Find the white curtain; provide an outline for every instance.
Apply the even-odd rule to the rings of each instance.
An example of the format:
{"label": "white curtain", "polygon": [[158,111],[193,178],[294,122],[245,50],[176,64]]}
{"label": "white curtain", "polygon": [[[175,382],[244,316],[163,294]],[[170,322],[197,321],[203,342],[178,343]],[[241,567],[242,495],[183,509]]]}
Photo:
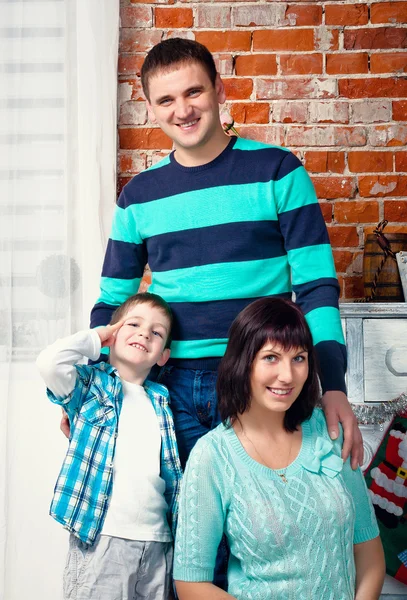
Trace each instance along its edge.
{"label": "white curtain", "polygon": [[53,488],[66,447],[66,441],[59,430],[60,411],[46,400],[44,387],[36,371],[34,361],[41,348],[56,339],[88,325],[90,309],[98,296],[98,283],[115,197],[116,151],[116,104],[119,19],[119,0],[0,0],[0,600],[59,600],[62,596],[61,580],[67,546],[67,533],[47,515]]}

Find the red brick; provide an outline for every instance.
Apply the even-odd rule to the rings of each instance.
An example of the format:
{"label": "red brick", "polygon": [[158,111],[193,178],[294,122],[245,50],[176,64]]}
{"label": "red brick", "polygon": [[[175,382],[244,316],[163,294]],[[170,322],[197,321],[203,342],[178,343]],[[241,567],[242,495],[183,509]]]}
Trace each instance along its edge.
{"label": "red brick", "polygon": [[362,49],[386,49],[405,48],[407,45],[407,30],[402,28],[386,27],[377,28],[344,29],[344,48],[353,50]]}
{"label": "red brick", "polygon": [[360,299],[364,297],[364,282],[362,276],[355,276],[353,277],[346,277],[343,279],[344,287],[344,297],[349,300],[354,299]]}
{"label": "red brick", "polygon": [[342,53],[340,54],[328,54],[326,58],[326,72],[329,74],[346,74],[368,73],[368,53]]}
{"label": "red brick", "polygon": [[288,147],[317,146],[315,147],[326,146],[362,146],[366,145],[366,133],[365,128],[358,126],[354,127],[318,126],[313,126],[309,127],[297,126],[289,126],[286,137],[286,143]]}
{"label": "red brick", "polygon": [[347,198],[355,196],[356,184],[354,177],[347,177],[343,176],[339,177],[329,176],[323,176],[319,177],[313,176],[312,179],[316,192],[318,198],[330,199],[341,198]]}
{"label": "red brick", "polygon": [[336,85],[336,81],[332,79],[316,78],[301,78],[263,79],[259,78],[257,81],[257,86],[256,99],[291,99],[314,98],[322,99],[335,97],[337,94]]}
{"label": "red brick", "polygon": [[291,26],[305,26],[312,25],[310,26],[319,25],[322,23],[322,6],[314,5],[303,6],[301,5],[289,5],[286,11],[285,16],[288,20]]}
{"label": "red brick", "polygon": [[170,28],[188,28],[193,26],[193,11],[189,8],[165,8],[155,7],[155,26],[165,29]]}
{"label": "red brick", "polygon": [[407,176],[399,175],[382,175],[378,176],[371,176],[359,177],[359,190],[360,196],[365,197],[405,196],[407,196]]}
{"label": "red brick", "polygon": [[309,118],[310,122],[327,123],[349,123],[349,102],[336,101],[322,102],[314,100],[309,103]]}
{"label": "red brick", "polygon": [[376,223],[379,219],[379,207],[377,202],[371,200],[367,201],[355,200],[357,201],[351,201],[335,202],[334,217],[338,223]]}
{"label": "red brick", "polygon": [[274,145],[283,146],[284,144],[284,130],[283,126],[279,125],[267,126],[257,126],[253,125],[251,126],[243,126],[239,127],[239,132],[242,138],[250,139],[265,143]]}
{"label": "red brick", "polygon": [[272,103],[272,109],[273,121],[277,122],[292,123],[308,123],[308,102],[298,102],[276,101]]}
{"label": "red brick", "polygon": [[350,151],[348,154],[348,165],[351,172],[361,173],[376,172],[388,172],[393,170],[393,152],[373,151]]}
{"label": "red brick", "polygon": [[248,55],[236,56],[235,67],[235,71],[237,76],[254,75],[275,75],[277,72],[276,55],[270,54],[252,54]]}
{"label": "red brick", "polygon": [[325,52],[338,50],[339,46],[339,29],[330,28],[323,26],[321,26],[315,29],[315,42],[316,50],[325,51]]}
{"label": "red brick", "polygon": [[135,151],[120,151],[119,156],[119,174],[127,173],[136,174],[142,172],[146,167],[146,154]]}
{"label": "red brick", "polygon": [[281,73],[285,75],[294,74],[318,74],[322,73],[322,54],[311,54],[307,55],[299,54],[294,54],[290,55],[281,55],[280,59]]}
{"label": "red brick", "polygon": [[250,31],[228,31],[224,32],[218,31],[200,31],[195,34],[196,41],[203,44],[212,52],[250,51],[251,46],[251,35]]}
{"label": "red brick", "polygon": [[407,125],[397,124],[386,124],[373,127],[369,133],[369,145],[374,146],[384,146],[388,147],[395,146],[402,146],[407,144]]}
{"label": "red brick", "polygon": [[320,201],[319,203],[321,210],[325,223],[331,223],[333,218],[333,204],[330,202],[326,202]]}
{"label": "red brick", "polygon": [[158,4],[158,3],[162,4],[166,4],[170,5],[174,4],[175,0],[130,0],[130,3],[133,4],[141,4],[139,3],[146,4]]}
{"label": "red brick", "polygon": [[325,7],[325,21],[326,25],[339,25],[343,26],[356,25],[364,25],[368,23],[368,8],[366,4],[357,4],[353,5],[349,4],[343,5],[333,5],[327,4]]}
{"label": "red brick", "polygon": [[343,276],[339,275],[337,275],[338,282],[339,284],[340,292],[339,296],[341,300],[344,296],[344,280]]}
{"label": "red brick", "polygon": [[304,154],[304,166],[308,171],[318,173],[328,172],[339,173],[343,173],[345,166],[345,157],[344,152],[324,151],[306,151]]}
{"label": "red brick", "polygon": [[271,50],[272,51],[290,51],[295,52],[315,50],[314,35],[314,29],[269,29],[267,30],[255,30],[253,33],[253,51]]}
{"label": "red brick", "polygon": [[231,108],[231,114],[236,123],[251,124],[256,123],[261,124],[265,124],[269,122],[270,105],[267,103],[234,103]]}
{"label": "red brick", "polygon": [[393,116],[393,120],[398,121],[403,121],[407,120],[407,100],[401,100],[399,101],[393,101],[392,106]]}
{"label": "red brick", "polygon": [[231,15],[230,8],[226,6],[203,5],[196,8],[195,17],[195,27],[204,28],[231,28]]}
{"label": "red brick", "polygon": [[152,7],[135,6],[137,7],[131,6],[124,7],[122,6],[120,10],[120,24],[121,28],[151,27],[153,22],[152,19]]}
{"label": "red brick", "polygon": [[333,254],[335,265],[337,272],[341,272],[345,273],[352,263],[356,253],[350,251],[344,250],[333,250]]}
{"label": "red brick", "polygon": [[394,72],[400,74],[407,72],[407,53],[403,52],[399,52],[397,53],[372,53],[370,59],[370,71],[373,73],[390,73]]}
{"label": "red brick", "polygon": [[390,2],[380,2],[371,5],[370,14],[371,23],[375,24],[384,23],[407,23],[407,2],[396,2],[392,1]]}
{"label": "red brick", "polygon": [[139,76],[140,72],[144,59],[144,54],[129,54],[120,54],[118,61],[118,74],[135,74]]}
{"label": "red brick", "polygon": [[366,78],[344,79],[339,79],[339,95],[351,98],[362,98],[366,97],[370,98],[381,97],[403,97],[407,96],[407,79],[401,79],[393,77],[395,78]]}
{"label": "red brick", "polygon": [[333,247],[357,247],[359,244],[359,239],[357,231],[355,226],[338,225],[338,226],[333,225],[328,228],[328,232],[331,243]]}
{"label": "red brick", "polygon": [[407,222],[407,201],[392,201],[388,200],[384,202],[384,218],[391,222]]}
{"label": "red brick", "polygon": [[162,32],[157,30],[143,30],[127,29],[125,28],[120,31],[119,53],[149,51],[152,47],[161,41],[162,37]]}
{"label": "red brick", "polygon": [[396,152],[395,155],[395,170],[399,172],[407,172],[407,151],[403,151],[401,152]]}
{"label": "red brick", "polygon": [[162,130],[158,128],[128,128],[124,129],[119,129],[119,147],[122,149],[172,149],[172,140],[162,132]]}
{"label": "red brick", "polygon": [[251,79],[227,78],[223,78],[223,82],[225,87],[226,97],[230,100],[249,99],[253,90],[253,82]]}

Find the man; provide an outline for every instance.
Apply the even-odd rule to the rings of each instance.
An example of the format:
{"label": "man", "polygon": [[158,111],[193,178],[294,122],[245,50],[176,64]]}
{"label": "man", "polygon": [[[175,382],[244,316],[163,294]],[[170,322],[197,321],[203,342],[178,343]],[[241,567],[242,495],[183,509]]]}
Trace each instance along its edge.
{"label": "man", "polygon": [[362,438],[347,398],[345,386],[346,354],[338,308],[338,287],[327,231],[310,179],[298,159],[288,150],[225,135],[219,117],[219,105],[225,102],[224,87],[209,51],[197,42],[177,38],[165,40],[151,49],[145,60],[141,75],[150,118],[174,141],[174,151],[156,165],[136,176],[125,186],[119,198],[102,272],[100,297],[92,311],[91,327],[107,324],[114,309],[137,290],[147,261],[152,271],[151,292],[162,295],[170,305],[175,316],[172,357],[159,376],[170,392],[182,464],[199,437],[218,424],[215,384],[217,367],[225,349],[229,325],[237,313],[256,298],[272,295],[290,298],[293,292],[309,323],[321,366],[324,409],[332,438],[338,437],[338,421],[342,423],[345,436],[343,459],[352,452],[352,468],[362,461]]}

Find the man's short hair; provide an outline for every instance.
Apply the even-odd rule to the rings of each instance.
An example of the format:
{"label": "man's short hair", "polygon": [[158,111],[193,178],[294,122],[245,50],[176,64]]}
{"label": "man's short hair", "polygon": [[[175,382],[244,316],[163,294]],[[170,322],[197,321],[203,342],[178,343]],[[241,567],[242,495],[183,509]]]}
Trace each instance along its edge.
{"label": "man's short hair", "polygon": [[149,79],[155,75],[158,71],[164,70],[170,70],[176,65],[184,64],[194,62],[200,64],[206,72],[212,84],[215,85],[217,72],[213,57],[209,50],[203,45],[195,41],[179,38],[172,38],[163,41],[154,46],[148,53],[143,64],[141,71],[141,82],[145,96],[149,101]]}
{"label": "man's short hair", "polygon": [[138,293],[130,297],[116,309],[112,315],[110,323],[112,325],[121,320],[134,305],[141,304],[149,304],[153,307],[157,308],[162,311],[169,321],[169,329],[167,338],[165,348],[169,348],[172,340],[171,333],[174,317],[171,309],[165,300],[159,295],[147,292]]}

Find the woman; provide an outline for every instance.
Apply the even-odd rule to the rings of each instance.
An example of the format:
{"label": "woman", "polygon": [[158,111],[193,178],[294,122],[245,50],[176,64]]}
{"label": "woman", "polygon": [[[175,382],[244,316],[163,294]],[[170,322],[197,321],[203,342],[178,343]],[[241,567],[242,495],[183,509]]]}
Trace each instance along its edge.
{"label": "woman", "polygon": [[[319,386],[311,334],[300,309],[291,302],[275,298],[264,298],[249,305],[238,315],[231,327],[229,343],[220,367],[218,381],[219,408],[223,423],[198,442],[190,455],[183,481],[175,549],[174,576],[180,600],[264,600],[268,599],[289,600],[373,600],[379,598],[384,576],[384,558],[375,516],[361,471],[352,471],[348,460],[344,465],[341,457],[342,436],[334,441],[330,440],[323,412],[314,406],[319,398]],[[224,532],[231,550],[228,571],[228,593],[211,584],[217,548]]]}

